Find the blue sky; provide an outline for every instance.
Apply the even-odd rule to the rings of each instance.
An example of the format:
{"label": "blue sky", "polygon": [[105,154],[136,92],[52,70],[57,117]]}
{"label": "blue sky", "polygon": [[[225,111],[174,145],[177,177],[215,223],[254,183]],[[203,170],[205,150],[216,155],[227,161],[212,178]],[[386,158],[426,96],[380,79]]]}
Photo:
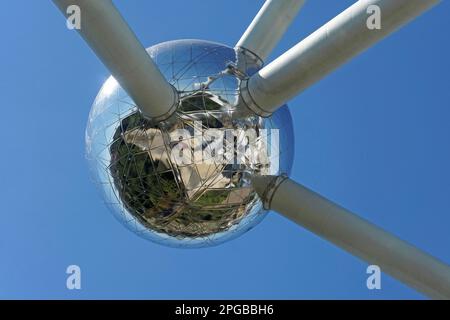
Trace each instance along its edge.
{"label": "blue sky", "polygon": [[[366,264],[274,213],[270,214],[259,226],[238,239],[213,248],[190,250],[166,248],[141,239],[120,225],[108,211],[90,180],[84,153],[84,131],[90,107],[108,72],[76,33],[66,30],[63,18],[50,1],[29,1],[10,1],[7,10],[0,10],[0,28],[2,36],[0,91],[2,95],[2,138],[0,164],[0,298],[176,298],[201,298],[372,299],[421,298],[423,297],[385,274],[382,279],[382,290],[370,291],[366,288]],[[290,102],[295,128],[295,160],[291,177],[445,261],[450,262],[450,82],[449,3],[445,0],[441,5],[357,58]],[[172,39],[193,38],[212,40],[233,46],[259,9],[263,1],[219,0],[173,0],[167,1],[117,0],[116,3],[145,46]],[[272,55],[273,59],[350,5],[353,1],[310,0]],[[66,266],[76,264],[82,268],[82,291],[66,290]]]}

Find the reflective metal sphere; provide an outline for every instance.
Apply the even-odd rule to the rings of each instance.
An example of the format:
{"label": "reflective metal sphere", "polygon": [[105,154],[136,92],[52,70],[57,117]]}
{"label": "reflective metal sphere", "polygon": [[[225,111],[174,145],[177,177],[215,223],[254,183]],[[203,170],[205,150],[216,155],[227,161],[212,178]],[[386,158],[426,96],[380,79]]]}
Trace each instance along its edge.
{"label": "reflective metal sphere", "polygon": [[233,49],[217,43],[194,40],[166,42],[147,49],[166,78],[179,92],[180,100],[177,112],[168,120],[154,125],[142,116],[126,93],[112,77],[108,79],[98,94],[90,113],[86,135],[87,155],[94,177],[116,217],[134,232],[143,237],[165,245],[181,247],[198,247],[215,245],[241,235],[259,223],[265,216],[261,201],[253,189],[249,179],[250,175],[289,173],[293,159],[293,133],[291,117],[286,105],[268,119],[253,115],[243,117],[237,114],[244,108],[239,101],[239,82],[258,69],[257,60],[247,54],[237,54]]}

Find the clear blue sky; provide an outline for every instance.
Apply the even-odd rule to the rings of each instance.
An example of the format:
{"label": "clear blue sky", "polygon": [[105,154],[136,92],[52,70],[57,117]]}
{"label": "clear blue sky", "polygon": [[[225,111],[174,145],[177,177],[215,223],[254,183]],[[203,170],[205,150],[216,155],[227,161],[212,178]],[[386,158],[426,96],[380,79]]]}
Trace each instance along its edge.
{"label": "clear blue sky", "polygon": [[[90,106],[108,72],[76,33],[66,30],[63,18],[50,1],[9,1],[8,10],[0,10],[0,29],[2,40],[0,90],[2,97],[2,136],[0,164],[0,298],[357,298],[423,298],[385,274],[382,279],[382,291],[369,291],[366,287],[366,264],[272,212],[256,229],[236,240],[214,248],[187,250],[167,248],[143,240],[120,225],[108,211],[90,180],[84,154],[84,131]],[[293,178],[450,263],[450,42],[450,3],[445,2],[353,61],[290,102],[295,126],[296,150]],[[221,0],[171,0],[167,1],[117,0],[116,3],[145,46],[172,39],[199,38],[234,45],[260,7],[263,1]],[[276,57],[351,4],[351,0],[340,1],[310,0],[274,53]],[[82,268],[82,291],[67,291],[65,268],[75,263]]]}

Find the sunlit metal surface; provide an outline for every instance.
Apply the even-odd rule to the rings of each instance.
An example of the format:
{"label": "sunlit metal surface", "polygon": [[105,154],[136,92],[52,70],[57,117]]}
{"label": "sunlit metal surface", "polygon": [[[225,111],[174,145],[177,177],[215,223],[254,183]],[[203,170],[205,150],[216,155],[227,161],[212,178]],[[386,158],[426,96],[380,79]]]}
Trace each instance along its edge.
{"label": "sunlit metal surface", "polygon": [[[233,49],[216,43],[194,40],[169,41],[147,49],[166,78],[180,93],[180,103],[173,117],[161,123],[153,124],[140,114],[130,98],[113,78],[109,78],[100,91],[92,107],[86,133],[87,155],[94,177],[116,217],[134,232],[143,237],[165,245],[181,247],[197,247],[215,245],[236,237],[251,229],[263,219],[266,213],[258,196],[251,186],[249,175],[289,173],[293,159],[293,137],[292,120],[287,107],[283,107],[269,118],[262,118],[255,115],[243,119],[235,116],[240,108],[239,101],[239,85],[242,80],[256,71],[260,63],[243,55],[238,59]],[[222,154],[211,153],[212,161],[196,158],[195,137],[208,128],[225,131],[250,129],[257,133],[252,146],[245,145],[250,139],[245,136],[236,136],[233,143],[226,144],[222,150],[236,155],[236,145],[246,149],[231,162],[218,161]],[[203,153],[217,141],[212,137],[206,136],[200,148]],[[191,161],[181,162],[173,156],[175,150],[184,150],[183,160],[189,154]],[[181,139],[176,134],[181,128],[192,134],[193,138]]]}

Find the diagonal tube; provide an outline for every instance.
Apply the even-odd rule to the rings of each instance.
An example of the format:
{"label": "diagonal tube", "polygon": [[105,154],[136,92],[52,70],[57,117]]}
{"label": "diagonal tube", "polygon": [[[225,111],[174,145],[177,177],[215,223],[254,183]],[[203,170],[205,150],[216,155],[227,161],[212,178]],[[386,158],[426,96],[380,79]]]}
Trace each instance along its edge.
{"label": "diagonal tube", "polygon": [[257,56],[263,61],[266,61],[269,55],[280,40],[289,26],[305,3],[305,0],[267,0],[239,41],[236,46],[237,49],[242,48],[250,51]]}
{"label": "diagonal tube", "polygon": [[378,265],[383,271],[421,292],[435,299],[450,299],[450,266],[438,260],[422,251],[339,206],[308,189],[285,177],[265,176],[259,176],[252,179],[254,188],[264,202],[265,208],[274,210],[301,226],[352,254],[372,264]]}
{"label": "diagonal tube", "polygon": [[165,120],[176,110],[178,103],[178,95],[175,89],[165,79],[135,35],[118,11],[111,0],[52,0],[65,16],[70,16],[71,12],[68,8],[74,5],[80,7],[81,28],[79,32],[83,38],[109,70],[113,76],[135,102],[141,112],[147,117],[155,121]]}
{"label": "diagonal tube", "polygon": [[[349,60],[356,55],[384,38],[406,23],[437,4],[441,0],[360,0],[302,41],[248,79],[241,84],[241,98],[247,107],[261,116],[268,116],[289,100],[315,83]],[[382,25],[376,24],[378,20]]]}

